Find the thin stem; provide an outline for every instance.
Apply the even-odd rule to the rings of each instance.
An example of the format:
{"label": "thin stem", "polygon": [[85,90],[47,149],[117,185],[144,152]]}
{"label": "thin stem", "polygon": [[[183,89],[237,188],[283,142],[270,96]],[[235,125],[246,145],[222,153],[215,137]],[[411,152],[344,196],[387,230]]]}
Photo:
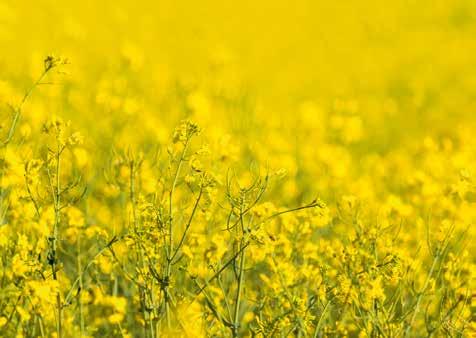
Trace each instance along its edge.
{"label": "thin stem", "polygon": [[[58,261],[57,256],[57,252],[58,230],[61,219],[60,220],[61,200],[60,173],[61,164],[60,161],[60,157],[61,153],[59,140],[57,140],[57,150],[55,155],[56,163],[56,183],[54,199],[55,219],[53,231],[53,235],[51,239],[51,253],[50,262],[52,270],[53,279],[58,282],[57,269],[57,265]],[[57,315],[58,313],[57,326],[57,332],[58,338],[62,338],[62,308],[60,291],[58,291],[56,297]]]}
{"label": "thin stem", "polygon": [[244,272],[245,254],[245,250],[241,250],[240,265],[239,270],[238,287],[236,295],[235,306],[234,318],[233,333],[233,337],[237,337],[238,336],[239,324],[239,315],[241,298],[242,290],[244,279]]}
{"label": "thin stem", "polygon": [[198,196],[196,200],[191,214],[185,228],[181,238],[170,260],[173,261],[180,249],[182,247],[188,232],[197,209],[203,193],[203,188],[201,188]]}
{"label": "thin stem", "polygon": [[[80,241],[81,235],[79,232],[77,242],[77,266],[79,277],[79,287],[81,293],[83,290],[83,279],[82,274],[81,253],[81,243]],[[81,298],[81,294],[79,294],[78,300],[79,306],[80,328],[80,337],[83,337],[84,335],[85,328],[84,323],[84,313],[83,304]]]}
{"label": "thin stem", "polygon": [[38,203],[34,197],[30,187],[30,185],[28,181],[28,176],[26,172],[24,176],[25,178],[25,183],[28,194],[34,206],[37,217],[40,218],[40,209]]}
{"label": "thin stem", "polygon": [[40,76],[34,83],[27,91],[23,97],[18,107],[14,109],[15,113],[13,118],[12,123],[8,132],[7,137],[3,142],[4,146],[8,145],[11,140],[12,139],[19,121],[21,117],[23,107],[26,102],[33,92],[34,89],[39,85],[42,80],[52,68],[46,68],[42,73]]}
{"label": "thin stem", "polygon": [[[133,159],[130,162],[130,197],[132,208],[133,218],[136,253],[139,263],[141,274],[144,268],[144,262],[142,248],[141,243],[138,243],[140,236],[138,226],[139,228],[136,206],[136,189],[135,185],[136,163]],[[143,317],[145,323],[144,328],[144,336],[147,337],[147,323],[149,320],[146,307],[147,303],[147,296],[143,285],[139,285],[140,296],[141,302],[141,309]]]}
{"label": "thin stem", "polygon": [[405,332],[405,337],[408,337],[411,329],[412,329],[414,323],[417,315],[419,311],[419,309],[423,296],[423,295],[427,288],[433,274],[433,272],[435,268],[439,257],[439,253],[437,252],[433,260],[433,262],[423,287],[421,291],[419,292],[413,314],[409,324],[406,329]]}
{"label": "thin stem", "polygon": [[330,300],[329,300],[324,307],[318,321],[316,325],[315,331],[313,337],[316,338],[317,338],[319,333],[320,333],[322,324],[327,312],[327,308],[328,309],[331,302]]}
{"label": "thin stem", "polygon": [[237,258],[245,249],[247,247],[251,244],[250,243],[249,241],[242,246],[240,250],[233,255],[213,276],[206,281],[205,286],[202,287],[198,290],[188,306],[192,305],[194,302],[202,292],[206,289],[207,285],[213,281],[229,266],[234,262]]}
{"label": "thin stem", "polygon": [[[240,252],[241,250],[240,258],[240,262],[238,278],[238,283],[235,301],[235,308],[233,324],[232,331],[233,337],[238,337],[239,325],[240,304],[241,302],[242,290],[244,281],[244,277],[245,255],[245,251],[246,250],[242,249],[245,239],[241,238],[240,243]],[[241,205],[240,211],[241,235],[244,236],[243,210],[243,205]]]}
{"label": "thin stem", "polygon": [[217,281],[222,292],[226,307],[228,315],[229,320],[231,321],[232,319],[232,313],[229,301],[228,302],[228,297],[226,293],[225,289],[221,280],[220,276],[218,276],[217,279]]}
{"label": "thin stem", "polygon": [[[171,188],[169,196],[169,248],[170,248],[169,252],[173,252],[173,213],[172,215],[173,209],[173,197],[175,190],[182,165],[185,158],[185,156],[189,143],[189,139],[187,139],[184,145],[176,170]],[[168,257],[169,262],[170,264],[170,257]],[[168,267],[169,269],[169,264]]]}
{"label": "thin stem", "polygon": [[173,239],[174,235],[173,218],[173,198],[176,186],[179,178],[182,165],[184,161],[187,149],[189,144],[190,138],[187,138],[184,144],[176,170],[174,176],[171,188],[169,195],[169,221],[168,248],[167,252],[165,273],[163,278],[164,282],[163,288],[164,296],[164,303],[166,315],[167,325],[170,330],[170,307],[169,309],[170,296],[168,290],[168,284],[170,279],[171,273],[172,261],[176,254],[174,251],[174,243]]}

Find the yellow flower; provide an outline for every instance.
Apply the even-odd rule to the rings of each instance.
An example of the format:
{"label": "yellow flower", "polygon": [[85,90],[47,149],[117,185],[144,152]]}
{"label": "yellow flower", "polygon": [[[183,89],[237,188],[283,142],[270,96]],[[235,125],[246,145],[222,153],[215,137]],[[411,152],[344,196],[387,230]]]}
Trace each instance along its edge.
{"label": "yellow flower", "polygon": [[30,269],[28,265],[20,256],[20,255],[17,254],[13,256],[12,261],[12,269],[15,275],[21,277],[23,277]]}
{"label": "yellow flower", "polygon": [[77,227],[81,227],[83,226],[85,221],[84,218],[83,213],[77,208],[72,206],[67,209],[67,213],[69,224],[70,226]]}
{"label": "yellow flower", "polygon": [[8,321],[6,317],[2,316],[0,318],[0,328],[4,326]]}

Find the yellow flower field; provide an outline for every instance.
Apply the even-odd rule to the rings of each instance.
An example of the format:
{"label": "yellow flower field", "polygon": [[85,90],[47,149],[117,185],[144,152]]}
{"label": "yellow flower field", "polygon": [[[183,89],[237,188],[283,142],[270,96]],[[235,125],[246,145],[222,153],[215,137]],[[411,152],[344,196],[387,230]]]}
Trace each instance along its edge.
{"label": "yellow flower field", "polygon": [[475,251],[476,203],[476,2],[470,0],[342,1],[216,1],[105,1],[1,0],[0,13],[0,337],[473,337],[476,333]]}

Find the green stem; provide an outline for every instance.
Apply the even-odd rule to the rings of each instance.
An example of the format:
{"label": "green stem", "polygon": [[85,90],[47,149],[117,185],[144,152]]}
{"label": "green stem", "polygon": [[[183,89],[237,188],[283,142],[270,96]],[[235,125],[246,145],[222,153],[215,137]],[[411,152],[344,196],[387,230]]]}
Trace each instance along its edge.
{"label": "green stem", "polygon": [[[80,292],[84,292],[83,291],[83,281],[82,274],[81,253],[81,244],[80,240],[81,234],[78,234],[77,247],[77,266],[79,277],[79,286]],[[79,307],[80,329],[80,337],[83,337],[84,335],[85,328],[84,323],[84,313],[83,304],[81,298],[81,293],[80,293],[78,299]]]}
{"label": "green stem", "polygon": [[238,287],[236,295],[235,306],[234,318],[233,333],[233,337],[237,337],[238,336],[239,324],[239,317],[241,298],[242,291],[244,279],[244,274],[245,254],[245,250],[242,250],[241,252],[238,282]]}
{"label": "green stem", "polygon": [[244,238],[243,240],[244,233],[243,210],[243,204],[240,208],[240,212],[241,234],[242,238],[240,242],[239,250],[241,251],[240,258],[240,262],[238,279],[238,283],[235,302],[235,308],[233,325],[232,330],[233,337],[238,337],[239,327],[239,321],[240,307],[242,291],[244,280],[245,253],[244,247]]}
{"label": "green stem", "polygon": [[[57,141],[56,162],[56,187],[54,203],[55,203],[55,219],[53,231],[52,244],[51,263],[53,279],[58,282],[57,269],[57,252],[58,230],[61,219],[60,220],[61,200],[60,173],[60,158],[61,152],[60,147],[59,140]],[[57,325],[57,332],[58,338],[62,338],[62,308],[60,291],[58,291],[56,296],[57,316],[58,314]]]}
{"label": "green stem", "polygon": [[174,250],[173,231],[174,231],[173,224],[173,198],[176,186],[179,178],[182,165],[183,164],[190,139],[188,137],[182,150],[180,157],[174,176],[169,196],[169,230],[168,247],[166,261],[166,265],[164,277],[164,284],[163,288],[164,294],[164,302],[166,317],[167,325],[170,330],[170,308],[169,304],[170,300],[170,296],[168,290],[168,284],[170,279],[171,273],[172,261],[175,256]]}

